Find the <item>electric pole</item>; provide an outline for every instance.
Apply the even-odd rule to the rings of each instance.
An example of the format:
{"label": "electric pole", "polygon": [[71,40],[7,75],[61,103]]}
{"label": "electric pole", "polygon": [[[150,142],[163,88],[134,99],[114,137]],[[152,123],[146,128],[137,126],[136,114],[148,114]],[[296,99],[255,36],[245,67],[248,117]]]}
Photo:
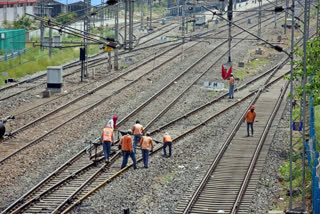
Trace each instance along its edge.
{"label": "electric pole", "polygon": [[[285,17],[284,30],[284,34],[286,34],[287,24],[287,20],[288,14],[287,9],[285,11]],[[289,0],[286,0],[286,8],[287,8],[289,7]],[[293,10],[292,13],[294,13]]]}
{"label": "electric pole", "polygon": [[141,18],[140,28],[143,29],[144,14],[144,0],[141,0],[140,5],[140,11],[141,9],[140,13],[142,14],[140,14]]}
{"label": "electric pole", "polygon": [[228,25],[229,29],[228,34],[228,63],[232,64],[231,63],[231,45],[232,39],[231,30],[232,24],[233,10],[232,12],[233,6],[233,0],[229,0],[228,11],[228,21],[229,19]]}
{"label": "electric pole", "polygon": [[150,8],[149,24],[149,30],[152,30],[152,6],[153,0],[149,0]]}
{"label": "electric pole", "polygon": [[53,40],[52,35],[52,28],[49,28],[49,56],[51,59],[52,55],[52,38]]}
{"label": "electric pole", "polygon": [[127,47],[127,23],[128,3],[129,0],[124,0],[125,4],[125,10],[124,25],[125,25],[124,28],[124,49],[128,48]]}
{"label": "electric pole", "polygon": [[[44,22],[45,21],[41,20],[40,25],[40,46],[41,51],[44,51],[44,45],[43,47],[44,37]],[[40,15],[43,19],[44,15],[44,9],[43,0],[41,0],[40,3]]]}
{"label": "electric pole", "polygon": [[[119,19],[119,6],[117,3],[115,6],[115,42],[118,43],[118,37],[119,29],[118,30],[119,23],[118,25]],[[116,72],[118,69],[118,52],[117,47],[114,51],[114,68]]]}
{"label": "electric pole", "polygon": [[90,12],[91,0],[84,0],[84,1],[86,8],[85,13],[86,11],[86,15],[84,19],[84,34],[85,34],[83,42],[84,42],[85,54],[85,61],[84,72],[84,76],[87,77],[88,71],[88,43],[87,45],[88,40],[86,38],[88,35],[90,31]]}
{"label": "electric pole", "polygon": [[316,25],[316,32],[319,36],[319,8],[320,4],[319,6],[319,0],[318,0],[316,10],[317,8],[317,13],[316,18],[317,16]]}
{"label": "electric pole", "polygon": [[133,9],[134,0],[129,0],[129,50],[131,51],[133,48],[133,21],[134,7]]}
{"label": "electric pole", "polygon": [[184,44],[185,40],[185,0],[183,0],[182,7],[181,5],[182,19],[182,28],[181,26],[182,34],[182,41]]}
{"label": "electric pole", "polygon": [[261,22],[262,10],[261,12],[262,6],[262,0],[258,0],[259,7],[258,16],[258,37],[261,37],[261,24],[262,20]]}

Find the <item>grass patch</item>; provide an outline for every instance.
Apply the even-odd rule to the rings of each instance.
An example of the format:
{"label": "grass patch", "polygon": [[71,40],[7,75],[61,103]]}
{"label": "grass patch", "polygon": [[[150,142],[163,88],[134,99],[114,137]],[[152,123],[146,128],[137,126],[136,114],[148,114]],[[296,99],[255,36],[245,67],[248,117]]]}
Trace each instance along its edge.
{"label": "grass patch", "polygon": [[[52,54],[52,58],[49,57],[49,50],[45,49],[44,51],[40,51],[40,47],[33,47],[30,44],[26,46],[26,53],[21,55],[20,57],[16,57],[5,62],[0,62],[0,70],[3,70],[0,73],[0,85],[4,85],[4,81],[7,77],[2,76],[2,73],[8,73],[8,78],[12,78],[17,79],[22,77],[28,74],[32,74],[42,70],[46,70],[48,66],[56,66],[61,65],[73,60],[79,59],[79,47],[75,48],[57,49],[53,47]],[[90,45],[88,51],[89,55],[96,53],[100,51],[98,45]],[[81,41],[81,39],[76,37],[63,37],[63,41]],[[36,39],[34,37],[34,42]]]}
{"label": "grass patch", "polygon": [[260,57],[262,58],[255,58],[250,61],[248,62],[250,63],[245,64],[245,67],[243,68],[234,69],[233,73],[235,77],[239,78],[241,80],[245,79],[250,73],[251,75],[257,73],[259,65],[260,66],[266,64],[269,62],[266,58]]}

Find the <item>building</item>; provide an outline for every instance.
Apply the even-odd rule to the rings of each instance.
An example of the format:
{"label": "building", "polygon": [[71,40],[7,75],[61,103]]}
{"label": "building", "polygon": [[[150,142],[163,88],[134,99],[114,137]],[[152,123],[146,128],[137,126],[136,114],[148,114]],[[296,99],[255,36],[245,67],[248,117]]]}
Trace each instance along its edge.
{"label": "building", "polygon": [[[54,0],[47,0],[43,1],[43,16],[51,17],[55,17],[59,15],[61,12],[65,12],[66,11],[66,7],[64,4]],[[42,5],[38,4],[37,5],[35,8],[35,15],[40,16],[41,16],[41,6]]]}
{"label": "building", "polygon": [[6,21],[12,22],[23,16],[26,13],[34,14],[35,6],[35,5],[37,2],[37,0],[1,0],[0,3],[0,27],[3,27],[3,22]]}

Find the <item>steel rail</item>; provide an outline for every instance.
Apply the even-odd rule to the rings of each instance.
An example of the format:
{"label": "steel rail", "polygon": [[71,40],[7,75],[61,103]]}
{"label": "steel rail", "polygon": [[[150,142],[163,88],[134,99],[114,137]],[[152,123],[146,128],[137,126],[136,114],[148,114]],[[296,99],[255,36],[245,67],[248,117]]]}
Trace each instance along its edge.
{"label": "steel rail", "polygon": [[17,129],[10,132],[10,136],[7,137],[0,141],[0,143],[2,143],[9,139],[9,138],[22,131],[29,127],[34,125],[38,122],[43,120],[43,119],[48,117],[55,113],[59,112],[60,111],[70,105],[88,96],[105,87],[117,80],[118,80],[141,67],[142,66],[148,63],[153,61],[156,58],[166,54],[167,52],[172,50],[180,46],[182,44],[178,44],[178,45],[172,47],[160,53],[141,63],[129,69],[125,72],[106,82],[92,89],[88,92],[84,94],[79,96],[65,104],[50,112],[49,112],[42,116],[24,125]]}
{"label": "steel rail", "polygon": [[[148,123],[150,124],[145,127],[147,128],[152,122],[153,121],[154,121],[159,118],[159,114],[158,116],[154,118],[151,122]],[[119,126],[126,120],[124,119],[120,121],[118,125]],[[214,64],[220,60],[223,56],[222,56],[217,60],[216,61]],[[179,95],[181,96],[185,93],[184,92]],[[167,108],[171,106],[171,105],[170,103],[167,107]],[[65,201],[66,203],[69,199]],[[210,68],[206,71],[207,72]],[[83,152],[86,150],[81,151]],[[44,179],[43,183],[45,181]],[[238,44],[234,45],[235,46]],[[20,201],[22,200],[17,200]],[[196,82],[195,80],[194,82]],[[71,197],[73,197],[72,195]],[[62,204],[61,206],[63,206]]]}
{"label": "steel rail", "polygon": [[[0,92],[4,90],[6,90],[10,88],[16,87],[24,83],[26,83],[31,82],[35,80],[43,77],[47,75],[45,74],[34,77],[14,84],[13,84],[6,87],[0,88]],[[164,42],[157,44],[151,45],[147,47],[138,48],[130,51],[124,51],[118,54],[121,55],[142,50],[149,48],[150,48],[167,43],[176,42],[174,41],[166,41],[168,42]],[[76,61],[77,62],[72,62],[66,65],[65,65],[64,69],[69,68],[80,65],[80,62]],[[207,34],[216,30],[217,29],[213,29],[204,33],[201,33],[197,35],[191,35],[196,37],[198,36],[201,36]],[[239,21],[241,21],[250,17],[254,16],[255,15],[250,15],[235,21],[235,23]],[[96,54],[88,57],[95,57],[104,53],[106,52],[100,52]],[[141,37],[139,38],[142,38],[154,33],[158,31],[152,31],[152,32]],[[220,29],[222,27],[229,26],[226,24],[221,26],[220,25]],[[73,74],[77,72],[81,70],[79,69],[78,69],[74,72],[71,73]],[[160,30],[166,27],[168,26],[166,26],[156,30]],[[70,66],[73,64],[75,64],[74,66]],[[221,33],[222,31],[218,32]],[[170,23],[173,24],[175,23]]]}
{"label": "steel rail", "polygon": [[[33,145],[39,142],[45,138],[47,136],[53,132],[57,129],[61,127],[74,119],[78,117],[84,113],[91,110],[95,107],[99,105],[111,97],[119,93],[123,90],[130,86],[132,84],[136,82],[145,76],[151,73],[157,68],[163,65],[167,62],[173,60],[173,58],[171,58],[166,61],[162,63],[156,67],[152,69],[138,78],[134,80],[129,84],[126,85],[115,91],[110,95],[103,98],[90,106],[86,109],[77,114],[71,118],[58,125],[52,129],[47,132],[36,139],[30,142],[21,148],[12,153],[6,157],[0,160],[0,164],[12,157],[23,150],[24,150],[32,145]],[[182,53],[180,52],[176,55],[180,55]],[[29,123],[29,125],[27,126],[33,125]],[[0,141],[3,142],[4,140]],[[7,139],[9,138],[4,138]]]}
{"label": "steel rail", "polygon": [[[244,101],[255,94],[256,94],[256,97],[261,90],[262,89],[259,89],[252,92],[240,100],[234,103],[215,114],[209,117],[209,118],[190,129],[185,132],[179,136],[173,139],[173,143],[184,137],[189,134],[198,129],[202,127],[211,120],[225,112],[235,106]],[[69,207],[60,213],[64,214],[68,212],[73,208],[79,204],[89,196],[99,189],[100,188],[109,183],[115,178],[133,166],[133,164],[131,164],[126,167],[120,170],[109,178],[104,181],[98,185],[79,199],[69,206]],[[272,81],[265,85],[266,88],[283,78],[283,76],[280,76]],[[155,149],[153,153],[150,153],[150,156],[162,150],[162,146],[161,146],[156,149]],[[138,158],[140,159],[137,159],[137,163],[142,161],[142,158]]]}
{"label": "steel rail", "polygon": [[287,81],[284,88],[281,93],[274,108],[265,128],[257,146],[253,156],[251,160],[244,179],[241,185],[241,186],[231,210],[231,214],[233,214],[237,213],[241,203],[241,201],[245,193],[247,188],[254,169],[259,157],[261,151],[274,119],[279,109],[289,84],[289,81]]}

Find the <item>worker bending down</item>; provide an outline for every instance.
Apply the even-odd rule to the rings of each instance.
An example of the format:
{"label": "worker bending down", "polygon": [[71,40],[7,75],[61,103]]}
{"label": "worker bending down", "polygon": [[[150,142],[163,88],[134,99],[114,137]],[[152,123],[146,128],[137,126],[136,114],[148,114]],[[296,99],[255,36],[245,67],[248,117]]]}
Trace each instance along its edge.
{"label": "worker bending down", "polygon": [[172,143],[172,139],[167,132],[166,132],[163,137],[163,152],[165,157],[167,156],[166,152],[166,148],[168,145],[169,149],[169,156],[167,157],[171,157],[172,152],[171,154]]}
{"label": "worker bending down", "polygon": [[151,153],[153,150],[154,145],[152,139],[153,138],[151,138],[149,133],[147,133],[147,136],[143,136],[140,141],[140,143],[142,151],[142,157],[145,169],[146,168],[148,168],[148,161],[150,148],[151,146]]}
{"label": "worker bending down", "polygon": [[136,153],[136,147],[138,143],[139,143],[144,132],[144,129],[142,125],[141,125],[139,120],[137,120],[135,125],[132,128],[132,132],[134,136],[133,149],[134,153]]}
{"label": "worker bending down", "polygon": [[122,162],[121,169],[127,166],[127,164],[129,156],[130,156],[133,162],[134,168],[135,169],[137,169],[137,166],[135,154],[132,150],[132,140],[130,134],[131,134],[131,130],[129,129],[126,135],[123,136],[120,140],[119,147],[121,148],[123,156],[123,160]]}
{"label": "worker bending down", "polygon": [[253,105],[249,108],[251,109],[246,113],[245,119],[246,117],[247,127],[247,137],[251,136],[249,135],[249,127],[251,127],[251,135],[253,137],[254,130],[253,129],[253,124],[255,120],[256,114],[255,110],[254,112],[255,108]]}

